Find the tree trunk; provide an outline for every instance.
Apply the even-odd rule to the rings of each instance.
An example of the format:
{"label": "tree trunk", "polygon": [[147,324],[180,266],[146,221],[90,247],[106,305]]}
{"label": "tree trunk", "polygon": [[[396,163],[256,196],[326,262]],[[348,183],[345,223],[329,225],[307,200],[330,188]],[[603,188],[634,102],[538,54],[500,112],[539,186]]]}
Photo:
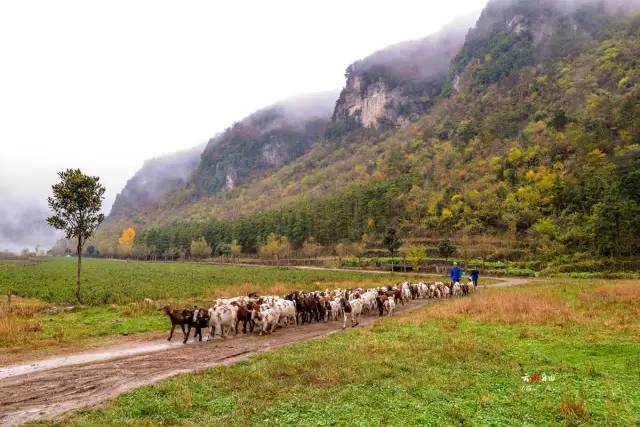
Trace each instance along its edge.
{"label": "tree trunk", "polygon": [[80,289],[80,278],[81,270],[82,248],[82,238],[80,237],[78,238],[77,251],[78,260],[77,263],[77,272],[76,289],[76,293],[75,291],[76,298],[79,304],[82,304]]}

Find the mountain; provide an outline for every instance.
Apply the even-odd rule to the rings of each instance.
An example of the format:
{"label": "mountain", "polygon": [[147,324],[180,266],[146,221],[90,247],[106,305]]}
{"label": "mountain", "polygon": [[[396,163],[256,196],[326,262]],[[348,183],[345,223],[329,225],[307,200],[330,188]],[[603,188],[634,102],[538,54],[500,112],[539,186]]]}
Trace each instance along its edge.
{"label": "mountain", "polygon": [[197,166],[205,145],[200,145],[190,149],[145,161],[142,167],[132,178],[128,180],[123,190],[117,195],[109,215],[109,219],[124,217],[165,198],[170,193],[183,187]]}
{"label": "mountain", "polygon": [[[586,254],[616,257],[640,253],[640,67],[640,19],[636,3],[608,1],[491,0],[448,64],[445,76],[436,73],[440,86],[438,92],[418,77],[398,77],[398,86],[391,85],[390,70],[370,81],[357,76],[362,65],[350,67],[344,91],[339,98],[324,137],[295,159],[257,174],[248,174],[230,191],[210,191],[188,201],[171,194],[158,208],[145,211],[137,219],[139,241],[161,252],[178,247],[186,250],[191,239],[203,236],[214,245],[237,239],[248,252],[256,249],[257,242],[271,232],[285,235],[297,246],[310,236],[327,245],[344,239],[357,240],[364,234],[379,240],[389,226],[406,239],[453,237],[463,244],[467,252],[499,258],[535,257],[546,260],[574,255],[577,264]],[[423,81],[420,91],[436,94],[422,109],[405,116],[401,103],[388,102],[363,120],[362,108],[349,109],[348,94],[358,94],[354,78],[373,88],[384,86],[387,94],[399,87]],[[379,105],[379,91],[365,89],[361,105]],[[489,243],[483,253],[469,243],[483,240]],[[420,64],[430,64],[435,58],[420,58]]]}
{"label": "mountain", "polygon": [[335,104],[336,92],[330,91],[291,98],[262,109],[236,123],[209,142],[203,153],[192,181],[196,194],[202,196],[222,191],[229,191],[249,179],[260,176],[267,171],[276,169],[305,153],[322,138]]}
{"label": "mountain", "polygon": [[465,36],[477,17],[473,16],[459,19],[448,25],[438,32],[422,39],[405,42],[390,46],[350,65],[345,72],[346,84],[339,97],[333,116],[333,137],[358,127],[397,127],[406,126],[430,108],[441,91],[448,74],[450,62],[463,45]]}

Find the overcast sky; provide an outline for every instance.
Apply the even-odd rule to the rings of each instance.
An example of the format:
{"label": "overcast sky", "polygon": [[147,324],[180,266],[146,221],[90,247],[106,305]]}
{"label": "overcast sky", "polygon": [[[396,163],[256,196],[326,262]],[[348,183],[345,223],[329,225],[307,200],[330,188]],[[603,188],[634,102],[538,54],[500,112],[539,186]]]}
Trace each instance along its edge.
{"label": "overcast sky", "polygon": [[157,1],[39,1],[19,0],[0,2],[0,194],[7,202],[10,193],[43,203],[58,170],[80,166],[84,172],[100,176],[107,188],[106,209],[145,159],[197,145],[258,108],[293,95],[342,87],[344,69],[352,62],[392,43],[427,36],[457,16],[481,9],[486,0],[446,1],[342,1]]}

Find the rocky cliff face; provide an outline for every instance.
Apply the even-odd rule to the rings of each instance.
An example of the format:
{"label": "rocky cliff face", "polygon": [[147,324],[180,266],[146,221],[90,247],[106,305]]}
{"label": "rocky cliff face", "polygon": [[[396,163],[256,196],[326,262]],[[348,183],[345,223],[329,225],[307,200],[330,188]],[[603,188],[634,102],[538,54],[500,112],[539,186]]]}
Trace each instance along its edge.
{"label": "rocky cliff face", "polygon": [[640,1],[604,0],[600,1],[590,0],[491,0],[484,9],[475,26],[467,35],[464,46],[452,61],[451,70],[445,89],[445,93],[456,93],[466,89],[474,93],[484,90],[487,86],[528,66],[563,57],[570,57],[583,49],[587,43],[605,36],[604,30],[616,17],[631,11],[637,11],[640,6]]}
{"label": "rocky cliff face", "polygon": [[200,162],[193,176],[192,182],[198,197],[213,194],[220,191],[231,191],[238,185],[250,178],[280,167],[303,154],[322,138],[334,107],[337,93],[332,91],[324,93],[301,96],[286,100],[261,110],[236,123],[221,134],[210,141],[204,151]]}
{"label": "rocky cliff face", "polygon": [[333,130],[340,134],[357,127],[376,128],[382,126],[401,127],[408,124],[429,109],[440,92],[447,77],[450,61],[463,45],[465,36],[475,19],[475,15],[453,23],[434,35],[418,40],[406,42],[388,47],[350,65],[346,71],[346,84],[337,102],[333,117]]}
{"label": "rocky cliff face", "polygon": [[124,188],[117,196],[110,212],[108,219],[112,219],[132,214],[150,204],[163,199],[172,192],[183,187],[197,166],[205,145],[200,145],[191,149],[152,159],[145,162],[143,166],[127,183]]}

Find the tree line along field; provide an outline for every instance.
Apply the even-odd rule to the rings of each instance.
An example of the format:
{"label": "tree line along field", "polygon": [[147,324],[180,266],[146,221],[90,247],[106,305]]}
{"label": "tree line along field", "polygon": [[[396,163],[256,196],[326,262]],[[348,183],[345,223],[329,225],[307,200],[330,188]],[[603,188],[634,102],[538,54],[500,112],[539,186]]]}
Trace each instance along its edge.
{"label": "tree line along field", "polygon": [[565,279],[534,286],[483,290],[467,298],[428,305],[408,314],[381,320],[372,325],[262,354],[240,363],[181,376],[122,395],[105,407],[73,413],[53,425],[493,425],[636,425],[640,420],[640,288],[637,282]]}
{"label": "tree line along field", "polygon": [[[409,274],[373,274],[362,272],[307,270],[267,267],[254,267],[181,262],[142,262],[101,259],[87,259],[83,262],[82,293],[86,305],[65,312],[65,307],[76,305],[73,286],[76,258],[50,258],[45,261],[11,260],[0,261],[0,302],[5,302],[7,293],[12,293],[12,310],[7,310],[5,304],[0,303],[0,349],[9,350],[0,352],[0,363],[10,362],[20,353],[27,353],[36,349],[56,349],[81,342],[89,338],[128,335],[145,332],[166,330],[169,324],[165,315],[157,309],[167,303],[182,307],[209,307],[217,297],[242,295],[251,292],[282,295],[293,289],[310,290],[340,287],[368,287],[417,278]],[[59,308],[57,313],[50,313],[51,306]],[[145,302],[146,297],[154,301]]]}

